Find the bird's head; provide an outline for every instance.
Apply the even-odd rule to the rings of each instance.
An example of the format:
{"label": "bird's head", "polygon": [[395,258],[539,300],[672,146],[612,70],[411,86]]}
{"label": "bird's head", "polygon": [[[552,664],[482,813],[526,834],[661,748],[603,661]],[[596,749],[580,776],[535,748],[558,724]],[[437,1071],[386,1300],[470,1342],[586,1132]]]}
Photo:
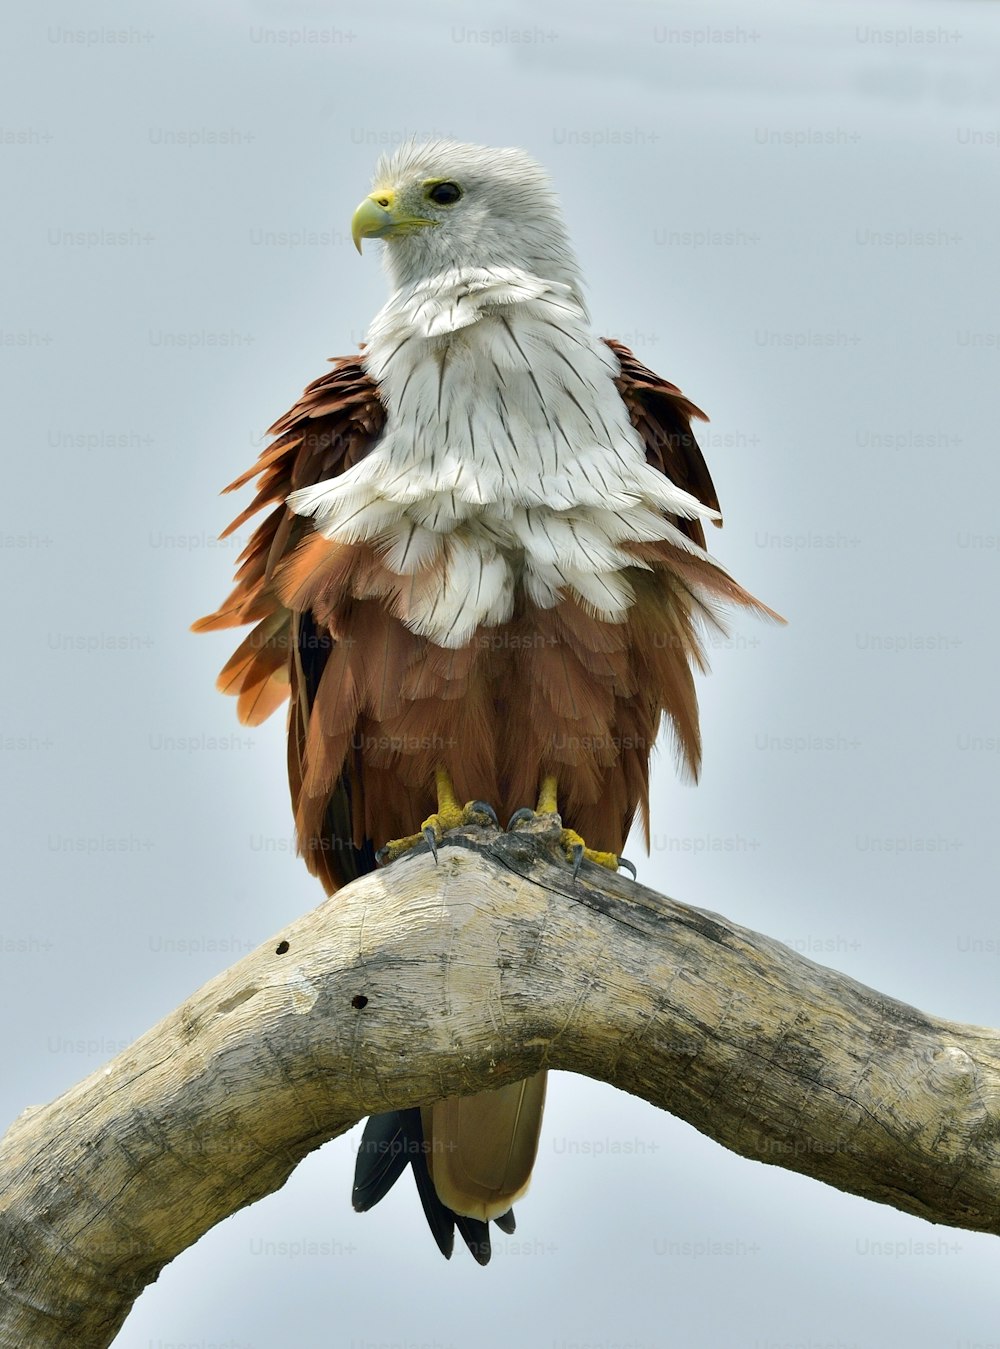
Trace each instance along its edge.
{"label": "bird's head", "polygon": [[409,287],[451,268],[514,267],[579,288],[579,274],[555,195],[544,171],[526,152],[511,148],[496,149],[448,141],[410,142],[380,159],[375,172],[372,191],[359,206],[352,220],[352,235],[358,250],[366,237],[385,241],[385,266],[395,287]]}

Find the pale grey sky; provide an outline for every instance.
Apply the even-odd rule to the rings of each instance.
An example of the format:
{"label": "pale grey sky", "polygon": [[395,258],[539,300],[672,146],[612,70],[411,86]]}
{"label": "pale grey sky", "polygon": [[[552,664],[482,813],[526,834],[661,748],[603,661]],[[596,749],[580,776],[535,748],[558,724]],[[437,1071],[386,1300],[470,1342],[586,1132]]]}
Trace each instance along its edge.
{"label": "pale grey sky", "polygon": [[[521,4],[483,8],[446,4],[106,3],[81,8],[43,0],[9,19],[0,102],[4,274],[0,348],[7,447],[0,526],[8,640],[0,700],[6,893],[0,913],[1,1122],[87,1075],[216,972],[322,898],[292,849],[280,718],[248,732],[212,684],[232,640],[186,630],[226,592],[240,541],[214,542],[235,507],[216,493],[256,456],[264,430],[333,355],[353,349],[385,293],[375,249],[356,256],[347,229],[379,151],[411,133],[523,146],[548,166],[561,193],[600,330],[622,338],[713,415],[704,442],[728,520],[714,551],[742,582],[789,618],[786,630],[739,621],[702,684],[705,770],[697,790],[675,782],[666,755],[654,780],[654,855],[632,848],[643,882],[759,929],[894,996],[954,1020],[1000,1023],[995,599],[1000,561],[996,396],[1000,342],[996,254],[1000,215],[1000,10],[993,3]],[[946,1349],[999,1341],[995,1239],[941,1228],[730,1154],[675,1119],[602,1085],[560,1075],[553,1083],[535,1182],[489,1269],[437,1255],[408,1178],[376,1212],[356,1217],[348,1206],[356,1131],[306,1160],[283,1190],[216,1228],[144,1293],[118,1342],[124,1349],[601,1346],[605,1349]]]}

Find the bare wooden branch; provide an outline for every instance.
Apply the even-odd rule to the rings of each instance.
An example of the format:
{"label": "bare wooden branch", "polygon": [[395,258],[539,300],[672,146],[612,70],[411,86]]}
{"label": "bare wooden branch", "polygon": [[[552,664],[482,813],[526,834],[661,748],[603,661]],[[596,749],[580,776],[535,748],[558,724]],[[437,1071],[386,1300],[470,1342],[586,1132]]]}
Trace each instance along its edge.
{"label": "bare wooden branch", "polygon": [[167,1262],[224,1217],[280,1187],[303,1156],[369,1113],[514,1081],[544,1066],[582,1073],[637,1094],[745,1156],[789,1168],[936,1222],[982,1231],[1000,1232],[1000,1036],[996,1031],[938,1020],[804,959],[777,942],[588,866],[575,882],[540,822],[512,835],[471,828],[450,836],[437,865],[425,854],[403,860],[348,887],[204,987],[127,1051],[52,1103],[24,1112],[0,1143],[0,1346],[105,1346],[112,1341],[137,1295]]}

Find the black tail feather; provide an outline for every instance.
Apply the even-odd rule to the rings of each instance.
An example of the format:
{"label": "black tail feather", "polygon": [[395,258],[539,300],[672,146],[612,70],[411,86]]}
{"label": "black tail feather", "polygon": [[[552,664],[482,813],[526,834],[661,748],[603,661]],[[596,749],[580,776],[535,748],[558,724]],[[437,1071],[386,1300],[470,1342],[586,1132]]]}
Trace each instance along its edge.
{"label": "black tail feather", "polygon": [[483,1266],[489,1263],[492,1254],[488,1222],[456,1214],[455,1222],[462,1237],[476,1261]]}
{"label": "black tail feather", "polygon": [[419,1111],[400,1111],[371,1116],[367,1121],[358,1151],[352,1199],[353,1208],[359,1212],[367,1211],[384,1198],[411,1160],[410,1143],[406,1116],[416,1113],[419,1128]]}
{"label": "black tail feather", "polygon": [[[457,1219],[453,1211],[441,1201],[434,1186],[423,1150],[411,1157],[414,1177],[425,1216],[432,1234],[439,1249],[446,1259],[450,1259],[453,1251],[455,1226]],[[411,1112],[417,1116],[417,1124],[420,1129],[420,1109]],[[421,1127],[420,1136],[422,1144],[423,1138]]]}
{"label": "black tail feather", "polygon": [[[418,1193],[429,1228],[441,1253],[450,1260],[453,1250],[456,1225],[469,1251],[480,1265],[488,1264],[492,1254],[488,1222],[456,1214],[438,1196],[427,1164],[420,1109],[412,1108],[372,1116],[366,1123],[358,1153],[352,1199],[354,1209],[360,1212],[369,1210],[384,1198],[408,1165],[412,1165]],[[515,1230],[514,1210],[509,1210],[495,1220],[498,1228],[508,1234]]]}

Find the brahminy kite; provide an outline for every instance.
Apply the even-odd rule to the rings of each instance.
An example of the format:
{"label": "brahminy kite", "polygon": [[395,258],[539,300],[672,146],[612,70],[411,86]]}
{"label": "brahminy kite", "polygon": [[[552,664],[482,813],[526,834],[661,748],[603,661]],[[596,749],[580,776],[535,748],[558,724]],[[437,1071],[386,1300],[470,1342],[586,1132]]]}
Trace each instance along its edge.
{"label": "brahminy kite", "polygon": [[[700,740],[693,669],[705,669],[702,631],[719,627],[719,608],[731,604],[771,614],[705,552],[704,522],[722,523],[715,489],[689,423],[702,414],[675,386],[646,369],[624,345],[594,334],[560,208],[544,171],[523,151],[440,141],[408,144],[379,160],[372,190],[353,215],[353,240],[381,239],[392,292],[358,354],[338,358],[271,430],[276,439],[228,491],[259,477],[257,496],[226,533],[271,506],[243,552],[232,596],[197,629],[255,624],[219,677],[219,688],[237,696],[240,721],[258,725],[289,696],[288,770],[300,852],[329,893],[412,847],[435,847],[445,831],[490,810],[519,821],[528,806],[560,815],[568,864],[586,858],[614,868],[637,811],[647,832],[650,753],[664,721],[683,772],[698,775]],[[412,1162],[422,1204],[439,1248],[449,1257],[456,1226],[479,1262],[490,1259],[489,1221],[513,1231],[512,1202],[526,1189],[537,1147],[546,1080],[541,1074],[503,1089],[372,1117],[365,1130],[355,1175],[354,1206],[369,1209]]]}

